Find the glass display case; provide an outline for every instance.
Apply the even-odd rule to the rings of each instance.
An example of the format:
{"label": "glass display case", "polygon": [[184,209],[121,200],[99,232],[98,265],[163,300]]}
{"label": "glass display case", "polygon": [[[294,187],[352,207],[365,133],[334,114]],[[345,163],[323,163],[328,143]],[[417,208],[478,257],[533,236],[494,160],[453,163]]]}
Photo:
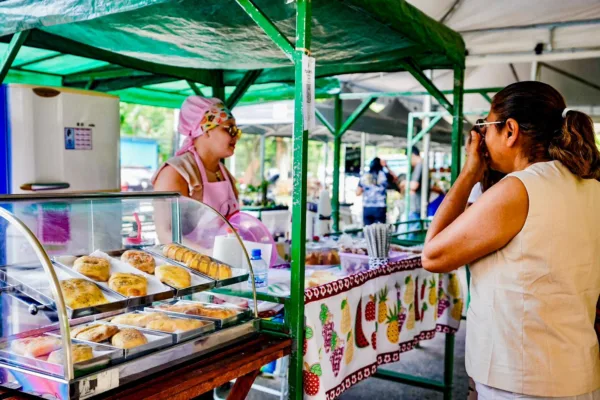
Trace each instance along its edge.
{"label": "glass display case", "polygon": [[[223,216],[208,206],[177,194],[163,193],[129,194],[112,194],[12,196],[0,197],[0,385],[46,398],[75,399],[93,396],[250,337],[258,333],[256,300],[250,309],[226,303],[214,304],[196,299],[197,293],[219,287],[249,285],[255,295],[254,281],[248,254],[235,230]],[[226,254],[227,262],[214,258]]]}

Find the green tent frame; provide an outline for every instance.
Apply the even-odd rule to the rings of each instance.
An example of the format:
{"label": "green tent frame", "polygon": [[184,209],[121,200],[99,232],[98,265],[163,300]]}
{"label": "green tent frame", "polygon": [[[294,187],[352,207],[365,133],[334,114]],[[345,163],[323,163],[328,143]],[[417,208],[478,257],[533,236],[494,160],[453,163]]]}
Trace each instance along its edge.
{"label": "green tent frame", "polygon": [[[198,70],[157,64],[90,46],[38,29],[38,25],[20,24],[20,31],[4,32],[0,41],[9,42],[5,55],[0,61],[0,83],[4,81],[22,45],[103,61],[112,65],[103,65],[95,72],[105,74],[90,76],[83,87],[92,88],[100,81],[107,84],[113,79],[111,88],[116,91],[119,83],[127,88],[166,82],[164,76],[202,83],[212,88],[212,95],[224,99],[229,105],[235,105],[251,85],[258,82],[295,81],[295,106],[293,140],[293,178],[291,295],[287,299],[269,298],[265,300],[285,303],[287,323],[280,325],[264,321],[260,328],[275,335],[290,335],[293,341],[289,377],[290,398],[303,399],[303,364],[302,349],[304,337],[304,303],[306,207],[307,187],[308,132],[303,125],[305,101],[301,83],[303,78],[302,59],[311,53],[313,3],[309,0],[296,0],[295,40],[291,42],[252,0],[235,0],[238,4],[288,58],[294,66],[280,69],[240,71],[210,70]],[[465,50],[461,36],[432,20],[404,1],[368,0],[347,0],[349,7],[372,17],[380,24],[404,35],[414,44],[401,53],[401,59],[390,63],[339,64],[317,65],[317,78],[347,73],[407,70],[426,88],[453,117],[452,152],[454,178],[460,169],[461,136],[463,120],[462,106]],[[342,121],[341,97],[337,95],[335,121],[330,127],[337,143],[334,157],[339,161],[341,136],[375,99],[366,99],[347,121]],[[422,71],[428,69],[452,69],[454,73],[453,105]],[[444,392],[444,399],[451,399],[452,381],[452,365],[446,365],[443,382],[424,386]],[[391,379],[424,387],[423,378],[407,377],[400,379],[391,375]],[[229,96],[225,96],[225,85],[237,87]],[[454,335],[447,335],[447,351],[450,342],[454,346]],[[142,71],[138,74],[132,72],[122,77],[123,69]],[[191,90],[199,94],[202,90],[190,83]],[[333,198],[339,199],[339,188],[335,186]],[[339,176],[339,162],[333,176]],[[339,202],[334,211],[339,213]],[[110,76],[114,71],[118,76]]]}

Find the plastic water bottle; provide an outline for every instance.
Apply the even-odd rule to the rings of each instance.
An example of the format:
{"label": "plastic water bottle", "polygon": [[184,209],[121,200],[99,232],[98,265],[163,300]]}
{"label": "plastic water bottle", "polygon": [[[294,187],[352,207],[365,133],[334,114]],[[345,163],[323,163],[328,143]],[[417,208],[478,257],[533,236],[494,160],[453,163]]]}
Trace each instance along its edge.
{"label": "plastic water bottle", "polygon": [[[268,265],[262,258],[261,249],[253,249],[251,253],[251,261],[252,269],[254,273],[254,281],[256,289],[266,287],[268,286]],[[249,278],[248,284],[251,289],[252,286],[251,275]]]}

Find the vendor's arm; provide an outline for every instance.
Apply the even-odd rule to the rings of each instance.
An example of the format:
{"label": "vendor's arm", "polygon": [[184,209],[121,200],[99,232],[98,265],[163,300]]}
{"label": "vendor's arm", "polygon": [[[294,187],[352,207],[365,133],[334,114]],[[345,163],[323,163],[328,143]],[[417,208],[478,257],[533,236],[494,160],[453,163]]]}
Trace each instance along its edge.
{"label": "vendor's arm", "polygon": [[511,177],[500,182],[486,192],[470,207],[465,211],[469,194],[476,183],[480,181],[484,165],[479,151],[480,141],[479,135],[472,133],[472,142],[469,148],[467,162],[458,179],[451,189],[438,210],[429,228],[422,257],[423,267],[430,272],[449,272],[489,254],[503,247],[518,234],[524,225],[528,212],[528,196],[524,184],[517,178]]}

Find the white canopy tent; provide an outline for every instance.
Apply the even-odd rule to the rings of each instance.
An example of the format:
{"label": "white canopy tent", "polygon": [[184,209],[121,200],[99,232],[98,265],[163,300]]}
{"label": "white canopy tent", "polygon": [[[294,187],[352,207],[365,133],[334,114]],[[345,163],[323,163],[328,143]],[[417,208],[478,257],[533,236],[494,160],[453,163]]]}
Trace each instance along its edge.
{"label": "white canopy tent", "polygon": [[[441,21],[462,34],[468,51],[465,88],[501,87],[519,80],[537,79],[555,86],[565,97],[570,106],[600,117],[600,110],[595,107],[600,101],[600,0],[590,0],[407,0],[437,21]],[[361,74],[345,77],[344,81],[355,91],[395,91],[420,90],[420,85],[406,73],[389,73],[385,74]],[[490,106],[481,96],[465,96],[465,110],[486,108]],[[437,86],[449,90],[452,86],[452,75],[437,71],[434,80]]]}

